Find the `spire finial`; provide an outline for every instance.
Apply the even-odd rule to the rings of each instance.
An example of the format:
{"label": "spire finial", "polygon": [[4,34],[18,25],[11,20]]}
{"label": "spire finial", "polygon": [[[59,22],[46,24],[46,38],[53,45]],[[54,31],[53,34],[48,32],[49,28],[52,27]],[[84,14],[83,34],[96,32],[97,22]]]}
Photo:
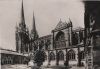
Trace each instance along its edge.
{"label": "spire finial", "polygon": [[70,18],[69,17],[69,22],[71,28],[72,26],[72,22]]}
{"label": "spire finial", "polygon": [[33,14],[33,30],[36,31],[35,20],[34,11]]}
{"label": "spire finial", "polygon": [[20,22],[19,26],[23,27],[21,28],[26,28],[25,20],[24,13],[24,6],[23,8],[24,4],[23,6],[23,0],[22,0],[21,5],[21,13],[20,18]]}
{"label": "spire finial", "polygon": [[24,4],[23,6],[23,0],[22,0],[22,4],[21,13],[21,17],[22,23],[25,23],[24,11],[24,6],[23,8]]}
{"label": "spire finial", "polygon": [[72,23],[71,19],[69,17],[69,22]]}
{"label": "spire finial", "polygon": [[61,17],[59,23],[61,23],[62,22]]}

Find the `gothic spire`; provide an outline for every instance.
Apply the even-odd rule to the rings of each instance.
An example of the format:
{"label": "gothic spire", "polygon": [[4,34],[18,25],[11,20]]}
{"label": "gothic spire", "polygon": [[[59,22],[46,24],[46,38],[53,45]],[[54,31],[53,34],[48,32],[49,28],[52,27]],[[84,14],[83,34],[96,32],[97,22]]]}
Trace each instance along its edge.
{"label": "gothic spire", "polygon": [[23,1],[23,0],[22,1],[22,2],[21,6],[22,4],[21,9],[21,22],[19,22],[23,25],[21,26],[24,26],[24,29],[26,27],[25,22],[24,12]]}
{"label": "gothic spire", "polygon": [[35,33],[36,31],[35,19],[34,12],[33,13],[33,28],[32,28]]}
{"label": "gothic spire", "polygon": [[33,13],[33,23],[32,27],[33,25],[31,32],[32,37],[34,40],[38,38],[39,37],[36,29],[35,20],[34,11]]}
{"label": "gothic spire", "polygon": [[71,19],[69,17],[69,24],[71,28],[73,26],[72,23]]}

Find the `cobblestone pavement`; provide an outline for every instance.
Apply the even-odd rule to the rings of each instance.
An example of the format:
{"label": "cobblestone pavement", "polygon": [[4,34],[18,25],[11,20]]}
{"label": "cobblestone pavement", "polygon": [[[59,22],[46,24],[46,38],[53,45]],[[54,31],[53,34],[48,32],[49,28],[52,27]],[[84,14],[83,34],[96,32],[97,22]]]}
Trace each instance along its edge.
{"label": "cobblestone pavement", "polygon": [[[32,68],[26,65],[16,64],[18,65],[3,65],[2,64],[1,69],[32,69]],[[70,68],[67,68],[63,66],[52,66],[48,67],[43,67],[40,69],[86,69],[83,67],[78,67],[74,66]]]}

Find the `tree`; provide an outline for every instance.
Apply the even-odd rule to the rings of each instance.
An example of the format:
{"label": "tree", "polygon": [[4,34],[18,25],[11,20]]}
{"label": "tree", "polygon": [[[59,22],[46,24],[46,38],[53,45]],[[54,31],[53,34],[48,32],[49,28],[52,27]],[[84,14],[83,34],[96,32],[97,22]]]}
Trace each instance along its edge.
{"label": "tree", "polygon": [[44,55],[46,55],[44,51],[42,50],[37,50],[34,56],[34,60],[38,67],[39,66],[40,67],[43,63],[45,60],[46,56]]}

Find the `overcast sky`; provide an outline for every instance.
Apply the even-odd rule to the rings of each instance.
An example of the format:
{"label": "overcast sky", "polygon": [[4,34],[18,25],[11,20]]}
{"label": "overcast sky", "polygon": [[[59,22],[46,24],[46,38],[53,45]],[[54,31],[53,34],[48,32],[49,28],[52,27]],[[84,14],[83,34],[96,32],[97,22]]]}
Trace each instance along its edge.
{"label": "overcast sky", "polygon": [[[29,27],[29,30],[31,30],[32,26],[32,15],[34,10],[34,13],[36,21],[36,26],[39,36],[42,36],[47,35],[51,33],[51,29],[52,31],[56,26],[60,19],[60,17],[62,21],[66,21],[67,23],[69,17],[72,21],[74,28],[79,26],[84,27],[84,7],[83,3],[79,0],[23,0],[24,4],[25,21],[27,26]],[[23,1],[19,0],[0,0],[0,47],[7,49],[10,49],[15,50],[16,46],[15,45],[15,29],[16,25],[18,25],[20,21],[21,7],[21,2]]]}

